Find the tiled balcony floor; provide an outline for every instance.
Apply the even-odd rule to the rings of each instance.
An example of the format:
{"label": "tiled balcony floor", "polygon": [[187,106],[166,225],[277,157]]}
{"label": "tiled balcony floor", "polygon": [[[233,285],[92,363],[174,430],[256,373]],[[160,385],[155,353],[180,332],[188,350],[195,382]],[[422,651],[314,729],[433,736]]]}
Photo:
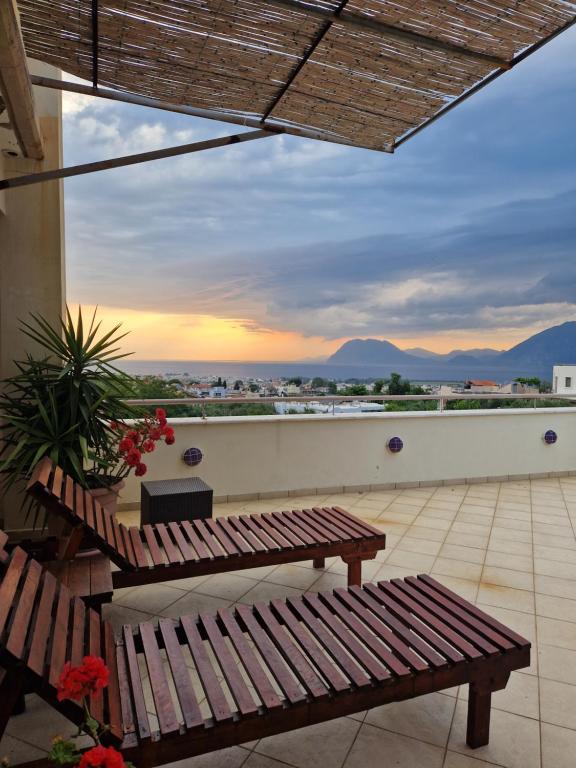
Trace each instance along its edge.
{"label": "tiled balcony floor", "polygon": [[[533,641],[533,660],[531,668],[513,674],[506,690],[493,696],[491,739],[489,746],[472,751],[464,745],[467,689],[456,689],[375,710],[182,762],[182,768],[281,768],[370,768],[375,765],[399,768],[484,768],[495,765],[510,768],[574,768],[576,758],[576,477],[488,484],[446,486],[321,497],[304,497],[216,505],[215,515],[335,504],[339,504],[388,533],[388,547],[375,561],[364,564],[364,581],[427,572]],[[252,602],[308,590],[323,590],[346,584],[342,563],[332,560],[325,571],[314,570],[310,564],[286,565],[122,590],[104,612],[116,625],[213,609],[239,602]],[[8,752],[13,763],[40,757],[53,734],[61,733],[64,722],[41,703],[31,699],[28,714],[13,718],[0,745],[0,758]],[[139,522],[134,514],[125,516],[125,522]]]}

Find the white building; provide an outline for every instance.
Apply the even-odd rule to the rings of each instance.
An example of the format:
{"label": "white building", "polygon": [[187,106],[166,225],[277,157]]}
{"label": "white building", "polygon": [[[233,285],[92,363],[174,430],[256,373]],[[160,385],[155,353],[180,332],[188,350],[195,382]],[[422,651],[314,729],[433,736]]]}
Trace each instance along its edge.
{"label": "white building", "polygon": [[557,394],[561,394],[576,395],[576,365],[557,365],[553,367],[553,392]]}

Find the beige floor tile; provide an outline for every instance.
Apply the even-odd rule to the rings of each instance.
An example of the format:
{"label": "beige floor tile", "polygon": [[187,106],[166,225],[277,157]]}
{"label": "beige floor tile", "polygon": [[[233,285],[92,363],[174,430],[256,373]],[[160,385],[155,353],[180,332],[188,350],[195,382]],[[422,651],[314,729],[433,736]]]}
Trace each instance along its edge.
{"label": "beige floor tile", "polygon": [[[247,765],[246,760],[250,755],[250,752],[242,747],[230,747],[205,755],[189,758],[183,761],[167,764],[162,768],[240,768]],[[265,768],[263,765],[257,768]],[[252,768],[257,765],[253,764]]]}
{"label": "beige floor tile", "polygon": [[310,588],[314,582],[329,570],[339,568],[343,565],[346,570],[346,565],[338,558],[330,565],[326,564],[325,569],[307,568],[302,568],[295,565],[285,564],[278,566],[267,575],[264,580],[275,584],[284,585],[298,589],[306,590]]}
{"label": "beige floor tile", "polygon": [[[540,575],[546,575],[568,579],[576,580],[576,564],[559,561],[555,561],[536,557],[534,561],[534,572]],[[574,586],[576,595],[576,583]]]}
{"label": "beige floor tile", "polygon": [[559,597],[555,597],[548,595],[538,594],[535,595],[536,601],[536,612],[538,615],[567,621],[576,622],[576,600],[571,600]]}
{"label": "beige floor tile", "polygon": [[486,556],[485,563],[486,566],[493,566],[531,573],[533,570],[533,558],[529,555],[521,555],[509,553],[497,552],[488,549]]}
{"label": "beige floor tile", "polygon": [[533,590],[533,577],[531,573],[526,573],[498,567],[486,565],[482,572],[482,582],[488,584],[492,584],[509,587],[516,589]]}
{"label": "beige floor tile", "polygon": [[428,541],[433,541],[442,542],[446,536],[446,531],[442,530],[437,530],[416,525],[412,525],[408,530],[407,537],[413,538],[424,539]]}
{"label": "beige floor tile", "polygon": [[555,647],[541,644],[538,649],[539,669],[539,673],[541,677],[566,683],[572,685],[576,685],[576,651],[569,649],[559,647]]}
{"label": "beige floor tile", "polygon": [[489,606],[496,606],[529,613],[534,613],[535,608],[534,599],[534,594],[530,591],[514,589],[507,587],[484,583],[479,586],[477,601]]}
{"label": "beige floor tile", "polygon": [[482,572],[482,565],[473,563],[466,562],[459,560],[438,557],[435,562],[434,566],[432,570],[432,574],[440,574],[468,580],[478,581]]}
{"label": "beige floor tile", "polygon": [[392,566],[398,566],[417,572],[429,572],[434,562],[435,558],[433,555],[429,555],[405,551],[397,548],[387,559],[387,565]]}
{"label": "beige floor tile", "polygon": [[544,678],[540,678],[540,695],[541,715],[542,721],[556,725],[569,728],[576,729],[576,686],[570,685],[562,682],[554,681]]}
{"label": "beige floor tile", "polygon": [[439,519],[444,520],[454,520],[457,514],[456,510],[448,510],[427,506],[423,508],[422,512],[426,517]]}
{"label": "beige floor tile", "polygon": [[453,525],[452,520],[447,520],[440,518],[429,516],[425,514],[420,514],[415,523],[418,527],[432,529],[438,531],[448,531]]}
{"label": "beige floor tile", "polygon": [[496,520],[491,530],[491,541],[497,539],[501,540],[518,541],[528,543],[532,543],[533,539],[533,534],[529,531],[522,531],[500,526]]}
{"label": "beige floor tile", "polygon": [[538,593],[571,599],[576,599],[576,583],[572,580],[540,575],[535,575],[534,579],[535,587],[535,591]]}
{"label": "beige floor tile", "polygon": [[386,525],[392,523],[396,525],[411,525],[417,517],[416,515],[390,511],[390,509],[388,509],[375,516],[378,521],[381,525]]}
{"label": "beige floor tile", "polygon": [[412,737],[439,746],[446,746],[456,702],[454,698],[437,693],[419,697],[402,702],[394,703],[372,709],[368,713],[365,720],[367,724],[380,727],[390,731]]}
{"label": "beige floor tile", "polygon": [[462,597],[472,602],[476,600],[478,589],[478,583],[466,579],[435,573],[434,577],[436,580]]}
{"label": "beige floor tile", "polygon": [[[385,563],[394,550],[387,552],[385,557],[371,559],[362,561],[362,581],[368,581],[374,580],[384,561]],[[329,573],[335,573],[346,576],[348,572],[348,565],[338,558],[335,563],[329,567]],[[321,576],[324,572],[321,570],[316,570],[317,577]],[[299,586],[295,583],[289,583],[290,586]],[[270,578],[268,580],[272,581],[274,579]],[[386,549],[382,552],[386,553]]]}
{"label": "beige floor tile", "polygon": [[576,539],[572,536],[557,536],[545,533],[535,532],[534,535],[534,544],[539,544],[547,546],[576,550]]}
{"label": "beige floor tile", "polygon": [[120,599],[117,603],[132,609],[145,612],[156,615],[160,613],[170,605],[182,597],[186,593],[179,589],[161,584],[151,584],[136,588]]}
{"label": "beige floor tile", "polygon": [[537,616],[536,620],[539,642],[549,645],[576,650],[576,623],[545,617]]}
{"label": "beige floor tile", "polygon": [[46,751],[6,734],[0,740],[0,761],[7,760],[6,765],[15,765],[41,759],[46,757]]}
{"label": "beige floor tile", "polygon": [[451,531],[455,533],[459,533],[484,537],[489,535],[486,524],[476,524],[472,523],[455,521],[452,526]]}
{"label": "beige floor tile", "polygon": [[284,761],[279,761],[269,757],[252,752],[241,768],[285,768],[288,764]]}
{"label": "beige floor tile", "polygon": [[202,594],[195,591],[186,594],[177,601],[162,611],[162,616],[173,618],[177,618],[182,615],[196,615],[203,612],[214,613],[219,609],[227,607],[231,605],[231,601],[216,597]]}
{"label": "beige floor tile", "polygon": [[490,528],[492,525],[492,515],[481,515],[470,513],[459,512],[455,519],[455,522],[476,525],[486,528]]}
{"label": "beige floor tile", "polygon": [[390,565],[386,562],[377,574],[375,578],[376,581],[385,580],[389,580],[395,578],[403,578],[407,576],[414,576],[415,574],[414,570],[410,568],[407,568],[396,565]]}
{"label": "beige floor tile", "polygon": [[396,549],[399,550],[423,554],[436,555],[442,546],[441,542],[433,541],[429,541],[425,539],[415,539],[406,534],[398,543]]}
{"label": "beige floor tile", "polygon": [[534,547],[534,556],[537,558],[542,558],[556,563],[560,562],[576,564],[576,551],[568,549],[556,547],[551,547],[535,544]]}
{"label": "beige floor tile", "polygon": [[441,768],[443,762],[444,752],[440,747],[435,746],[372,726],[363,724],[351,750],[342,768],[367,768],[384,764],[396,768],[416,768],[421,766],[427,768]]}
{"label": "beige floor tile", "polygon": [[541,728],[542,748],[542,768],[574,768],[576,751],[576,731],[570,730],[546,723],[543,723]]}
{"label": "beige floor tile", "polygon": [[471,563],[480,564],[484,563],[485,553],[484,549],[479,549],[451,544],[445,543],[439,553],[439,557]]}
{"label": "beige floor tile", "polygon": [[102,614],[105,619],[110,622],[113,628],[117,631],[125,624],[135,624],[142,622],[153,620],[154,616],[152,614],[131,609],[117,603],[106,605],[103,606]]}
{"label": "beige floor tile", "polygon": [[475,548],[486,549],[488,542],[488,536],[473,535],[454,531],[450,531],[445,539],[445,543]]}
{"label": "beige floor tile", "polygon": [[499,710],[494,709],[491,718],[490,741],[488,745],[472,750],[465,743],[465,738],[467,706],[465,702],[458,702],[449,743],[449,749],[476,758],[508,768],[540,768],[540,738],[538,721]]}
{"label": "beige floor tile", "polygon": [[[513,672],[505,689],[494,693],[492,697],[492,708],[535,719],[539,719],[539,684],[537,676],[525,674],[518,672]],[[462,686],[458,700],[468,701],[468,686]]]}
{"label": "beige floor tile", "polygon": [[495,764],[491,763],[454,752],[448,751],[446,754],[445,760],[443,768],[493,768]]}
{"label": "beige floor tile", "polygon": [[533,546],[531,542],[523,542],[505,539],[493,538],[493,536],[490,540],[488,547],[488,551],[526,556],[532,557],[533,551]]}
{"label": "beige floor tile", "polygon": [[[237,573],[225,573],[212,575],[208,579],[198,586],[195,592],[224,599],[231,602],[237,602],[248,591],[258,583],[254,580],[240,575]],[[299,569],[304,572],[306,569]]]}
{"label": "beige floor tile", "polygon": [[270,757],[288,762],[297,768],[340,768],[362,724],[349,718],[344,717],[338,719],[300,729],[283,734],[264,738],[257,745],[255,751]]}
{"label": "beige floor tile", "polygon": [[[239,602],[247,604],[251,604],[262,601],[269,601],[273,599],[287,597],[299,597],[303,591],[286,585],[276,584],[267,581],[263,581],[258,583],[246,593],[242,597]],[[330,579],[343,578],[336,574],[325,573],[314,583],[318,584],[323,579]]]}

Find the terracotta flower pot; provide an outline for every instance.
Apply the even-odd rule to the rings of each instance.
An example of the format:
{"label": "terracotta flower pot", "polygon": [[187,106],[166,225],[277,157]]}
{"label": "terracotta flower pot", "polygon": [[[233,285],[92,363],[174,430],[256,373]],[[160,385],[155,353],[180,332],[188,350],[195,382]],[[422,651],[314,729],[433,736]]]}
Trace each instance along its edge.
{"label": "terracotta flower pot", "polygon": [[124,480],[121,480],[111,486],[104,486],[97,488],[90,489],[90,494],[108,511],[112,514],[116,514],[119,494],[125,484]]}

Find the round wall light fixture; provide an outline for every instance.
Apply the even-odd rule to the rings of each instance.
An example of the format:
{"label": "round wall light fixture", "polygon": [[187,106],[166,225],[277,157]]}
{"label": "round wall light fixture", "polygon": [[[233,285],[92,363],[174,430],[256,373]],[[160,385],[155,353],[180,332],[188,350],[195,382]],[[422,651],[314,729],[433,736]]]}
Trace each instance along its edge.
{"label": "round wall light fixture", "polygon": [[396,436],[389,439],[387,445],[389,451],[393,453],[398,453],[402,450],[404,446],[403,442],[401,438]]}
{"label": "round wall light fixture", "polygon": [[548,445],[552,445],[556,443],[558,438],[557,434],[554,430],[550,429],[544,433],[543,438],[544,442]]}
{"label": "round wall light fixture", "polygon": [[182,458],[185,464],[191,467],[198,466],[202,462],[203,458],[203,454],[200,448],[192,447],[185,450],[182,456]]}

